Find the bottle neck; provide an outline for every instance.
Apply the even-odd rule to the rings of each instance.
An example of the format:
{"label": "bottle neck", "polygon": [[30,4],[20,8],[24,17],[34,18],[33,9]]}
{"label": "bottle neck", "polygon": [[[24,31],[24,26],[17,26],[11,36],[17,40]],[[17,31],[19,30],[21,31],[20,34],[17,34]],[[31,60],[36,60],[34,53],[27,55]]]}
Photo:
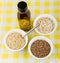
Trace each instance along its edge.
{"label": "bottle neck", "polygon": [[25,11],[23,11],[23,12],[18,9],[18,12],[22,14],[27,13],[28,12],[28,8],[27,7]]}

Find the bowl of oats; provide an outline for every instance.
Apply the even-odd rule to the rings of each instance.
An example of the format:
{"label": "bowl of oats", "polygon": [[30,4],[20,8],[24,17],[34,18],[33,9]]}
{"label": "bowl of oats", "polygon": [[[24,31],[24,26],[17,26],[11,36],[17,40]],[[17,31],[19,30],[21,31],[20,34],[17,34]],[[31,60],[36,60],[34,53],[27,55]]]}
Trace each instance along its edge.
{"label": "bowl of oats", "polygon": [[53,44],[51,40],[43,36],[39,36],[32,38],[33,39],[29,42],[28,49],[29,53],[33,58],[38,59],[45,59],[51,56],[53,52]]}
{"label": "bowl of oats", "polygon": [[28,37],[26,35],[24,38],[25,33],[26,34],[23,30],[17,29],[13,29],[15,30],[11,30],[8,32],[7,33],[4,38],[4,42],[7,48],[12,51],[14,52],[15,51],[19,51],[23,50],[26,46],[28,42]]}
{"label": "bowl of oats", "polygon": [[47,14],[43,14],[39,15],[35,20],[34,23],[34,27],[39,24],[39,26],[34,30],[38,33],[44,35],[46,35],[54,33],[55,29],[56,30],[57,25],[56,18],[55,20],[54,16]]}

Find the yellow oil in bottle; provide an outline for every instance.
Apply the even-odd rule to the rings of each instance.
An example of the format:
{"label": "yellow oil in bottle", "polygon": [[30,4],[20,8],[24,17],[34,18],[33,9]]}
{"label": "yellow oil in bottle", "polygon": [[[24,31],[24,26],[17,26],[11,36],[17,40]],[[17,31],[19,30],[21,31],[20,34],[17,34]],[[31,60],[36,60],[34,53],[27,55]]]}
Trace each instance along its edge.
{"label": "yellow oil in bottle", "polygon": [[31,29],[30,18],[30,11],[28,10],[26,2],[22,1],[18,3],[18,14],[17,15],[20,28],[25,31],[29,31]]}

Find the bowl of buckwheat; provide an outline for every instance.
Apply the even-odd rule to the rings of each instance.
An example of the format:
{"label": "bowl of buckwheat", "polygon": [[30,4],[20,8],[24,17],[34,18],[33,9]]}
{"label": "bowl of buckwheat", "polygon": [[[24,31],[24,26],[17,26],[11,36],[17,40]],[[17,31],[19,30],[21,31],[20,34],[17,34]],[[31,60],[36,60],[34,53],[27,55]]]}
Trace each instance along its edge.
{"label": "bowl of buckwheat", "polygon": [[32,39],[29,43],[28,46],[28,48],[29,53],[33,58],[38,59],[45,59],[51,56],[53,51],[53,44],[51,40],[43,36],[38,36],[33,38]]}

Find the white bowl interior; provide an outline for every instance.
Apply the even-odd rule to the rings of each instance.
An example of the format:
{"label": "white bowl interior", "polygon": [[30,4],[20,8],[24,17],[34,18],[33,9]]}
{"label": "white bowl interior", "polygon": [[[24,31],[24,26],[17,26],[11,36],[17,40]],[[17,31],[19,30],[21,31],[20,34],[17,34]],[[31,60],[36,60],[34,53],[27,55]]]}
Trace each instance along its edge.
{"label": "white bowl interior", "polygon": [[[29,50],[30,55],[36,59],[46,59],[47,58],[52,54],[53,50],[53,46],[52,41],[45,37],[41,36],[38,36],[34,38],[29,42],[28,48],[28,52]],[[30,49],[33,42],[37,40],[43,40],[47,41],[50,45],[51,49],[50,53],[45,57],[42,58],[38,58],[32,54],[31,49]]]}
{"label": "white bowl interior", "polygon": [[44,35],[55,33],[53,32],[56,30],[57,24],[56,20],[52,15],[46,14],[42,14],[38,16],[35,20],[33,26],[34,24],[34,28],[35,27],[38,20],[39,19],[43,17],[48,17],[53,21],[55,26],[53,30],[52,31],[52,32],[45,34],[38,31],[36,27],[35,31],[38,33]]}
{"label": "white bowl interior", "polygon": [[23,37],[25,38],[25,42],[26,42],[24,46],[20,49],[16,50],[14,50],[8,47],[7,43],[6,45],[6,40],[8,35],[14,32],[18,32],[19,33],[23,36],[26,34],[23,30],[17,29],[13,29],[15,30],[12,30],[8,32],[7,33],[4,38],[4,42],[7,48],[12,51],[22,51],[20,50],[24,49],[28,42],[28,37],[27,36]]}

